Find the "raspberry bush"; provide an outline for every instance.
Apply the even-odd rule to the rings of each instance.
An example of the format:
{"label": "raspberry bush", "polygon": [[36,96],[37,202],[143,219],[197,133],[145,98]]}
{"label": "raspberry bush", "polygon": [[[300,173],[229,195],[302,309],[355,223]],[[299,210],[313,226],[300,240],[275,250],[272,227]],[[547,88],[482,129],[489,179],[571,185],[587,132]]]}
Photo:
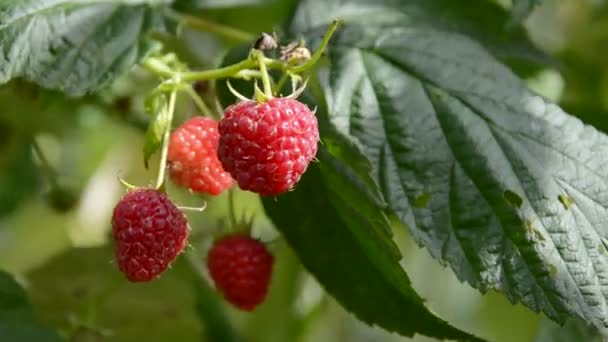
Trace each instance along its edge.
{"label": "raspberry bush", "polygon": [[3,104],[0,119],[0,341],[395,341],[426,339],[466,341],[598,341],[608,337],[607,223],[608,211],[608,140],[605,47],[601,44],[608,6],[600,1],[573,0],[561,3],[534,1],[377,0],[221,1],[184,0],[88,1],[64,0],[0,1],[0,100]]}

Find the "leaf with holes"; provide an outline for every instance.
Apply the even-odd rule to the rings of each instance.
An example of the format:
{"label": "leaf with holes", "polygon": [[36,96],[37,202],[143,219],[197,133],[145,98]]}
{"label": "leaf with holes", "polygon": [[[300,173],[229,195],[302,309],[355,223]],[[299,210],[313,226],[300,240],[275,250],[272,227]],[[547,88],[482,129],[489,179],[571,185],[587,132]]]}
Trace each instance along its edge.
{"label": "leaf with holes", "polygon": [[391,208],[409,229],[418,243],[426,247],[434,257],[450,265],[459,278],[484,292],[494,289],[504,292],[511,301],[520,302],[560,323],[576,314],[608,334],[608,253],[605,245],[608,235],[608,137],[565,113],[558,107],[531,93],[514,74],[466,32],[447,29],[445,25],[435,24],[426,8],[443,1],[412,1],[405,3],[386,0],[371,4],[361,1],[344,2],[335,0],[326,2],[306,1],[301,3],[291,27],[293,35],[303,34],[314,48],[331,17],[343,18],[345,25],[331,45],[329,69],[320,76],[329,117],[338,129],[360,143],[374,167],[374,176]]}
{"label": "leaf with holes", "polygon": [[126,71],[143,56],[153,45],[143,37],[152,29],[161,27],[160,11],[154,10],[152,6],[159,6],[169,0],[139,0],[129,1],[113,0],[100,2],[67,0],[6,0],[0,2],[0,85],[14,78],[24,78],[46,88],[61,90],[71,95],[78,96],[95,91]]}

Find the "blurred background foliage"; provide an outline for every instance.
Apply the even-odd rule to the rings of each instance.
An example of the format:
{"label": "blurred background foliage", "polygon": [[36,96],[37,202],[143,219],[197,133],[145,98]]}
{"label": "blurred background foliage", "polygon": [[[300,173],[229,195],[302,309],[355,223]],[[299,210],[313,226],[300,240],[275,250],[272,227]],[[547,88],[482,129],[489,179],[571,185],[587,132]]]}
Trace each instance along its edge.
{"label": "blurred background foliage", "polygon": [[[228,197],[208,198],[197,197],[174,187],[168,189],[181,205],[199,206],[207,202],[208,208],[205,213],[189,213],[193,236],[189,250],[162,279],[146,284],[127,284],[114,263],[109,236],[111,210],[124,191],[118,181],[118,176],[138,185],[146,185],[154,179],[154,170],[146,171],[141,160],[142,134],[149,119],[143,108],[143,97],[155,84],[155,79],[136,68],[100,94],[74,99],[19,81],[0,87],[0,226],[0,268],[14,274],[27,291],[36,313],[43,323],[57,329],[72,341],[301,341],[429,341],[425,337],[404,338],[362,324],[333,301],[304,270],[264,215],[258,198],[248,193],[236,193],[237,213],[255,217],[254,234],[270,243],[278,261],[268,301],[253,314],[244,314],[226,306],[209,285],[204,269],[204,256],[214,231],[226,228]],[[546,0],[524,21],[534,43],[553,58],[551,62],[541,67],[510,66],[537,92],[559,103],[570,113],[608,133],[608,28],[608,2],[600,0]],[[403,264],[417,289],[433,310],[456,326],[494,341],[591,341],[594,334],[575,324],[562,329],[519,305],[511,305],[501,294],[491,293],[484,295],[463,284],[398,230],[397,239],[403,251]],[[179,10],[255,34],[261,31],[280,30],[280,24],[288,18],[296,4],[295,0],[178,0]],[[195,68],[218,65],[224,53],[236,43],[182,27],[179,40],[160,35],[162,41]],[[34,140],[57,173],[52,178],[30,147]],[[177,123],[194,113],[194,108],[185,98],[179,104]],[[208,85],[200,85],[199,90],[203,96],[214,90]],[[497,1],[508,8],[510,0]]]}

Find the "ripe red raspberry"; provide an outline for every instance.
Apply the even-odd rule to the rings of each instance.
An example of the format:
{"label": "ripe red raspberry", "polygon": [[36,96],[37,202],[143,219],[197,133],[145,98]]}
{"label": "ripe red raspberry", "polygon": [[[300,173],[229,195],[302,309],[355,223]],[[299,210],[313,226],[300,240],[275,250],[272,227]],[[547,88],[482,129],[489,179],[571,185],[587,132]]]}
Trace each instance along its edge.
{"label": "ripe red raspberry", "polygon": [[217,153],[219,134],[217,121],[204,117],[193,117],[174,130],[171,134],[167,158],[168,160],[170,177],[177,184],[196,192],[217,195],[234,185],[234,180],[223,168],[217,157]]}
{"label": "ripe red raspberry", "polygon": [[232,235],[216,241],[209,251],[208,255],[207,264],[210,274],[216,286],[226,300],[242,310],[251,311],[264,301],[269,285],[274,261],[274,257],[267,251],[264,244],[246,235]]}
{"label": "ripe red raspberry", "polygon": [[314,114],[301,102],[287,98],[274,98],[266,102],[244,101],[227,107],[219,124],[220,137],[218,151],[218,156],[225,170],[229,172],[242,189],[265,195],[277,195],[288,191],[297,183],[316,153],[319,136],[317,120]]}
{"label": "ripe red raspberry", "polygon": [[186,217],[170,200],[165,194],[153,189],[138,189],[129,192],[121,199],[114,209],[112,219],[113,235],[115,242],[115,254],[119,268],[125,275],[128,280],[134,282],[142,282],[151,280],[166,270],[171,263],[184,249],[188,235],[188,227]]}

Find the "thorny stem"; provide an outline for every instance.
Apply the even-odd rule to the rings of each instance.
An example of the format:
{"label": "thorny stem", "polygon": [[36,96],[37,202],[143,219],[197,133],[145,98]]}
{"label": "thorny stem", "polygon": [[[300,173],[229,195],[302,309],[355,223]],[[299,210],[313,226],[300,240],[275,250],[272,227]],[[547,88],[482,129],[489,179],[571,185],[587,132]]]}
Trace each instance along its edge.
{"label": "thorny stem", "polygon": [[165,191],[165,175],[167,159],[169,143],[170,136],[175,108],[177,94],[177,90],[173,90],[170,95],[169,103],[165,110],[166,110],[165,115],[169,116],[168,117],[168,124],[163,136],[163,142],[160,161],[156,185],[156,189],[163,192]]}

